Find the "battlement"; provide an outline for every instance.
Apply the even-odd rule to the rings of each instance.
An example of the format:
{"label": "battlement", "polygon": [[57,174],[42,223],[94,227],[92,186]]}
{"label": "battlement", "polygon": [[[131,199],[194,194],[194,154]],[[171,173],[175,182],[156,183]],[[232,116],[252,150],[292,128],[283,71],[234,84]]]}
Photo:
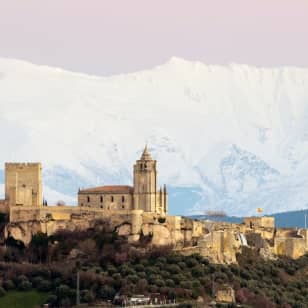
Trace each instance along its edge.
{"label": "battlement", "polygon": [[34,169],[41,168],[42,168],[41,163],[35,162],[27,162],[19,163],[13,162],[15,163],[10,162],[6,162],[5,165],[5,169],[8,170],[25,169],[31,169],[36,168]]}

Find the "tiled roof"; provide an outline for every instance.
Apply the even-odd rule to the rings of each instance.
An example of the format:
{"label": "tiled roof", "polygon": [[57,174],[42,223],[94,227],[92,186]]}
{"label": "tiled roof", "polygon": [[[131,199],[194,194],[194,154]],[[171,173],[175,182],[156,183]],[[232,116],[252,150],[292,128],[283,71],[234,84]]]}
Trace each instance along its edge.
{"label": "tiled roof", "polygon": [[79,193],[115,193],[115,194],[119,193],[128,194],[133,193],[133,187],[124,185],[115,185],[111,186],[102,186],[91,188],[80,190]]}

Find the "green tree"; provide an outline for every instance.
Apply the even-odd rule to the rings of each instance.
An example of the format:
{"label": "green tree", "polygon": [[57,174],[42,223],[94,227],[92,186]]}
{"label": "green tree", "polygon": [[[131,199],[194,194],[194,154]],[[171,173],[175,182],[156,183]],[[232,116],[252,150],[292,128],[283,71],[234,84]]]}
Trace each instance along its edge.
{"label": "green tree", "polygon": [[46,260],[48,252],[48,238],[47,234],[40,232],[32,236],[32,239],[30,243],[30,248],[32,251],[34,256],[38,256],[38,260],[40,264],[41,263]]}

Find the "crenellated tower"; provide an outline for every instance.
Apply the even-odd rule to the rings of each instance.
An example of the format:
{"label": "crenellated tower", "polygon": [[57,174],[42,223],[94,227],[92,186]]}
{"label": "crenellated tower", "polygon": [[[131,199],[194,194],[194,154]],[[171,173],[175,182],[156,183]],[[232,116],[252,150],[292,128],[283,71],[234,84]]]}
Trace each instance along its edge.
{"label": "crenellated tower", "polygon": [[149,212],[158,213],[162,215],[166,215],[167,203],[167,193],[165,187],[163,190],[157,191],[157,177],[156,160],[153,160],[147,146],[146,146],[144,150],[140,159],[136,161],[136,163],[134,166],[134,209],[138,210],[142,210],[145,212]]}
{"label": "crenellated tower", "polygon": [[9,202],[10,206],[15,206],[15,205],[31,207],[38,207],[42,206],[42,176],[41,174],[42,168],[40,163],[5,163],[5,199]]}

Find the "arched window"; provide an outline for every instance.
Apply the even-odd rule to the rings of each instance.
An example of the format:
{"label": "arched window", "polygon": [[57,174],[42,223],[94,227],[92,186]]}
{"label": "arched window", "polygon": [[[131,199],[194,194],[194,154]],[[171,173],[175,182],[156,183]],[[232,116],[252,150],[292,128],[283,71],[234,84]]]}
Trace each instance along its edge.
{"label": "arched window", "polygon": [[103,196],[100,196],[100,202],[103,203]]}
{"label": "arched window", "polygon": [[103,209],[103,205],[101,205],[100,208]]}
{"label": "arched window", "polygon": [[122,202],[125,202],[125,196],[122,196]]}
{"label": "arched window", "polygon": [[90,202],[90,198],[91,197],[87,196],[87,202]]}
{"label": "arched window", "polygon": [[114,202],[114,196],[111,196],[111,202]]}

